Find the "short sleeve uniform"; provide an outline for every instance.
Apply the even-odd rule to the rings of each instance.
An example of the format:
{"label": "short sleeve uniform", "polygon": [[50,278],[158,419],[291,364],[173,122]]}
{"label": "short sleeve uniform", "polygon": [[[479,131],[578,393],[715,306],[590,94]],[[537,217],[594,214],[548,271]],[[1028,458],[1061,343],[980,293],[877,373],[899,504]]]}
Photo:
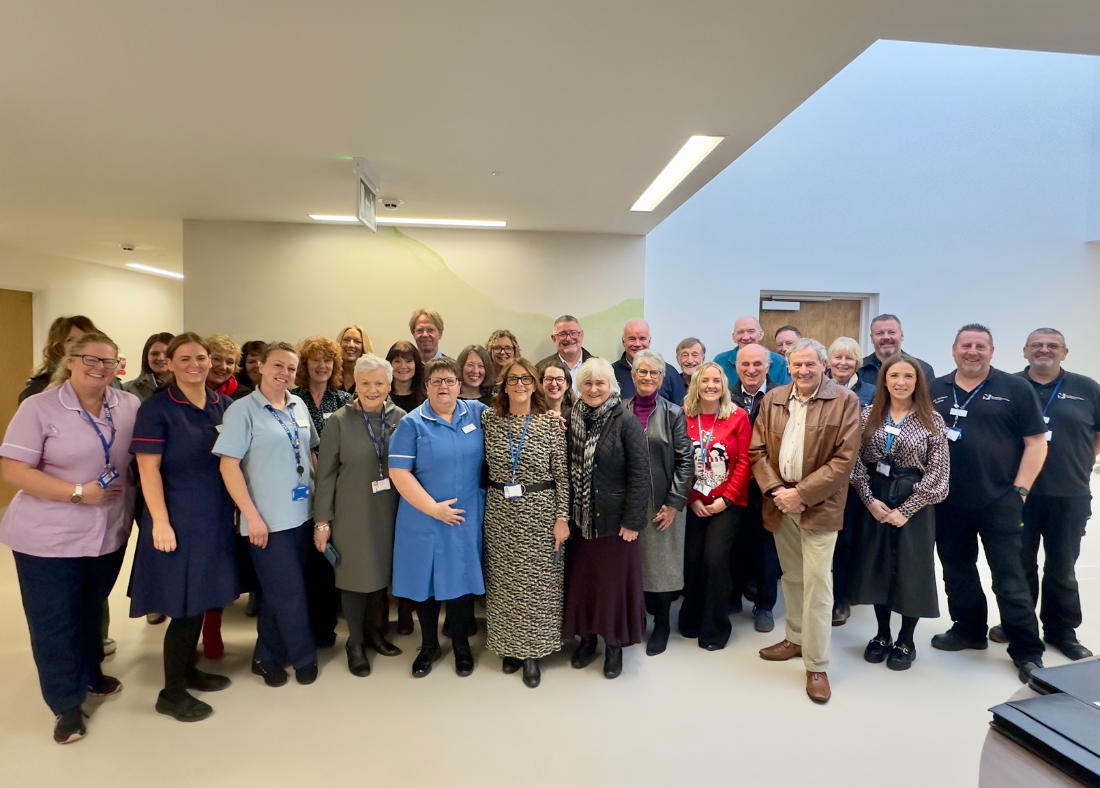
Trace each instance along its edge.
{"label": "short sleeve uniform", "polygon": [[[260,391],[256,391],[235,402],[225,411],[221,432],[213,448],[214,455],[239,458],[249,494],[270,532],[287,530],[303,525],[312,515],[312,496],[295,501],[293,492],[296,487],[311,484],[311,470],[309,450],[319,445],[319,438],[304,402],[298,397],[288,392],[285,407],[281,410],[274,408]],[[241,514],[241,536],[247,536],[247,519]],[[293,443],[296,437],[299,444],[297,460]],[[297,472],[297,466],[303,469],[301,476]]]}
{"label": "short sleeve uniform", "polygon": [[1043,468],[1030,491],[1036,494],[1063,497],[1090,496],[1090,478],[1096,459],[1094,438],[1100,430],[1100,385],[1090,377],[1066,371],[1048,384],[1040,384],[1032,380],[1025,370],[1017,374],[1035,389],[1049,433],[1048,454]]}
{"label": "short sleeve uniform", "polygon": [[481,402],[459,400],[456,404],[452,423],[438,417],[426,401],[402,419],[390,443],[389,468],[410,470],[434,501],[458,499],[452,507],[465,510],[463,523],[450,526],[423,513],[403,499],[399,503],[394,544],[393,595],[422,602],[431,596],[441,600],[452,599],[465,595],[485,593],[481,562],[482,528],[485,494],[479,486],[484,458],[484,434],[481,428],[481,415],[487,408]]}
{"label": "short sleeve uniform", "polygon": [[[967,392],[956,386],[954,372],[930,382],[930,390],[934,407],[944,419],[948,429],[950,460],[950,490],[946,503],[957,508],[974,509],[986,506],[1009,493],[1013,487],[1024,449],[1024,437],[1044,434],[1046,430],[1038,399],[1030,384],[1016,376],[991,368],[980,389]],[[951,410],[956,407],[967,412],[965,417],[952,415]],[[950,440],[954,429],[962,433],[956,440]]]}
{"label": "short sleeve uniform", "polygon": [[134,502],[134,481],[131,469],[130,445],[136,414],[141,403],[135,395],[109,387],[105,393],[105,407],[99,416],[86,415],[70,383],[66,382],[59,387],[28,397],[21,405],[7,428],[0,451],[0,456],[26,463],[50,476],[72,484],[93,484],[106,468],[102,443],[88,418],[92,419],[110,445],[109,458],[120,476],[112,484],[121,485],[123,494],[110,505],[99,506],[41,499],[20,491],[15,495],[0,524],[0,542],[17,552],[40,557],[96,557],[115,552],[127,543],[132,522]]}
{"label": "short sleeve uniform", "polygon": [[205,409],[193,405],[173,383],[149,396],[138,412],[132,445],[133,454],[161,454],[160,471],[169,521],[178,544],[173,552],[157,551],[152,540],[152,517],[147,507],[142,514],[130,586],[131,617],[160,612],[173,618],[201,615],[205,610],[226,607],[238,596],[237,559],[232,500],[225,488],[213,450],[230,398],[207,389]]}

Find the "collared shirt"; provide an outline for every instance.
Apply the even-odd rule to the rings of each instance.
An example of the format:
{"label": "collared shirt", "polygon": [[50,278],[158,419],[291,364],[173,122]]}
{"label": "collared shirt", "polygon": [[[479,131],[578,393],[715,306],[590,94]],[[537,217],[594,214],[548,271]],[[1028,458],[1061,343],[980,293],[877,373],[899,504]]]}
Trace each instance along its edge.
{"label": "collared shirt", "polygon": [[[791,382],[790,376],[786,359],[778,353],[769,351],[770,365],[767,373],[772,379],[776,385],[784,385]],[[734,381],[739,381],[739,376],[736,369],[736,362],[739,346],[736,346],[732,349],[719,354],[715,357],[714,362],[720,365],[726,373],[728,381],[732,387]]]}
{"label": "collared shirt", "polygon": [[[863,358],[863,362],[861,368],[856,372],[856,376],[866,384],[877,385],[877,380],[878,374],[883,362],[874,352]],[[922,368],[929,384],[935,379],[933,368],[928,363],[911,356]]]}
{"label": "collared shirt", "polygon": [[[310,518],[312,511],[312,498],[293,501],[293,489],[300,484],[311,485],[311,468],[309,449],[319,446],[319,436],[309,416],[305,403],[297,396],[288,392],[286,405],[283,410],[274,409],[275,416],[265,407],[270,404],[261,391],[257,390],[250,395],[235,402],[225,411],[221,432],[213,448],[214,455],[238,458],[250,496],[270,532],[284,531],[301,525]],[[292,419],[298,430],[303,474],[300,478],[296,471],[295,454],[283,424],[294,434]],[[241,535],[247,535],[247,520],[241,515]]]}
{"label": "collared shirt", "polygon": [[758,397],[761,401],[767,390],[767,376],[765,376],[765,380],[761,382],[761,386],[755,394],[749,394],[742,383],[738,383],[742,397],[742,405],[749,415],[751,420],[754,421],[756,415],[754,409]]}
{"label": "collared shirt", "polygon": [[1031,490],[1034,494],[1056,496],[1086,496],[1090,494],[1090,479],[1096,459],[1095,438],[1100,429],[1100,387],[1095,380],[1083,375],[1063,370],[1057,379],[1043,385],[1031,378],[1026,368],[1017,375],[1030,383],[1038,396],[1040,405],[1044,410],[1050,436],[1046,461]]}
{"label": "collared shirt", "polygon": [[323,393],[320,409],[316,406],[309,388],[304,386],[292,388],[291,393],[300,398],[304,402],[318,434],[322,433],[325,423],[330,416],[349,402],[354,400],[356,395],[351,391],[337,390],[328,385]]}
{"label": "collared shirt", "polygon": [[575,365],[570,366],[568,362],[558,354],[558,359],[569,368],[571,374],[572,384],[572,389],[575,396],[579,397],[580,395],[577,380],[577,376],[581,366],[583,365],[585,359],[582,351],[582,353]]}
{"label": "collared shirt", "polygon": [[[104,394],[116,432],[110,451],[111,462],[120,476],[112,485],[120,485],[123,493],[113,504],[97,506],[42,499],[21,491],[15,495],[0,525],[0,541],[15,551],[41,557],[96,557],[116,551],[127,542],[133,518],[134,484],[130,468],[131,461],[130,448],[133,429],[140,402],[135,395],[109,387]],[[67,380],[59,387],[31,396],[24,401],[8,426],[0,452],[0,456],[26,463],[52,477],[73,484],[91,485],[104,472],[105,459],[100,439],[85,417],[77,396]],[[110,441],[111,426],[104,413],[92,417],[106,440]]]}
{"label": "collared shirt", "polygon": [[796,483],[802,481],[806,420],[808,405],[816,396],[820,388],[820,384],[811,397],[803,400],[798,396],[796,387],[792,385],[788,405],[790,416],[785,427],[780,446],[779,467],[781,477],[787,482]]}

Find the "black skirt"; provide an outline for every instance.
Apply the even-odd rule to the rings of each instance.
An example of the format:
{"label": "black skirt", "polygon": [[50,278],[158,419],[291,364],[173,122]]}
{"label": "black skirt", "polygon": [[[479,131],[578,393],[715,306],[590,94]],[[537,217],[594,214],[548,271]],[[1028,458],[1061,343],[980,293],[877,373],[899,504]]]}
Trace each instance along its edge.
{"label": "black skirt", "polygon": [[[934,563],[935,535],[936,531],[934,507],[926,506],[913,515],[902,528],[877,522],[865,506],[861,506],[852,537],[852,569],[850,603],[855,604],[888,604],[892,611],[908,617],[934,618],[939,616],[938,597]],[[889,477],[882,475],[873,466],[868,468],[870,487],[875,498],[893,509],[905,501],[922,478],[921,472],[914,468],[893,468]]]}

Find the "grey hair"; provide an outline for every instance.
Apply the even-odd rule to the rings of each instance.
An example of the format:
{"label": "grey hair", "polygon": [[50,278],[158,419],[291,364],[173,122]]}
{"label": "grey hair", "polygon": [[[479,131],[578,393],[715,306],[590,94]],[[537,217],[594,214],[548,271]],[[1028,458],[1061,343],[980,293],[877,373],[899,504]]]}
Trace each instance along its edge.
{"label": "grey hair", "polygon": [[385,359],[371,353],[367,353],[359,357],[355,364],[353,372],[353,377],[357,377],[360,372],[381,369],[386,371],[391,385],[393,380],[393,368],[390,362]]}
{"label": "grey hair", "polygon": [[650,349],[644,349],[635,354],[631,368],[632,376],[637,370],[642,362],[649,362],[658,368],[662,373],[666,372],[667,366],[663,356],[655,351]]}
{"label": "grey hair", "polygon": [[828,356],[831,358],[838,349],[845,349],[858,361],[862,359],[862,352],[859,344],[855,339],[848,337],[839,337],[832,343],[828,349]]}
{"label": "grey hair", "polygon": [[615,376],[611,363],[605,359],[597,357],[592,357],[583,363],[576,376],[576,384],[579,391],[585,381],[596,376],[605,377],[609,382],[611,394],[615,396],[621,395],[621,388]]}
{"label": "grey hair", "polygon": [[816,352],[819,361],[823,364],[827,363],[828,355],[825,347],[819,342],[811,338],[801,338],[795,342],[787,352],[787,359],[789,360],[792,354],[807,348],[813,348]]}

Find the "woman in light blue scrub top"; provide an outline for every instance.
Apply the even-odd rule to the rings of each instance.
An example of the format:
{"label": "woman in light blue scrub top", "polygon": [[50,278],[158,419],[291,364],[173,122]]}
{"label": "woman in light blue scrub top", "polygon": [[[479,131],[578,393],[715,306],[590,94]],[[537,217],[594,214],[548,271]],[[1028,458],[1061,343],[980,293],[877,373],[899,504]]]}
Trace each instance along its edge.
{"label": "woman in light blue scrub top", "polygon": [[446,599],[457,673],[463,677],[473,672],[474,662],[468,639],[473,626],[473,595],[485,593],[481,563],[482,527],[485,493],[480,486],[485,452],[480,416],[487,406],[479,402],[460,400],[461,371],[454,359],[439,357],[427,363],[425,370],[428,400],[401,420],[390,444],[389,466],[391,478],[402,498],[399,505],[394,544],[393,595],[415,600],[422,633],[422,648],[411,669],[415,677],[425,677],[442,654],[437,635],[440,602]]}

